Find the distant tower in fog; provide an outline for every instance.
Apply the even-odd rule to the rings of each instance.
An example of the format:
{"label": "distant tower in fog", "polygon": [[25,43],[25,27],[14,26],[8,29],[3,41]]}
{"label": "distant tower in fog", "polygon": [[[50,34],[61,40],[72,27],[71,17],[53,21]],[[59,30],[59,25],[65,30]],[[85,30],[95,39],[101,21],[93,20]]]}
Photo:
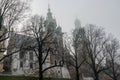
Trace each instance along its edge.
{"label": "distant tower in fog", "polygon": [[75,28],[73,32],[73,35],[75,38],[76,34],[78,34],[78,33],[82,28],[81,27],[81,23],[79,19],[77,17],[74,22]]}
{"label": "distant tower in fog", "polygon": [[76,29],[81,28],[81,23],[79,19],[77,18],[76,18],[74,23],[75,25],[75,27]]}

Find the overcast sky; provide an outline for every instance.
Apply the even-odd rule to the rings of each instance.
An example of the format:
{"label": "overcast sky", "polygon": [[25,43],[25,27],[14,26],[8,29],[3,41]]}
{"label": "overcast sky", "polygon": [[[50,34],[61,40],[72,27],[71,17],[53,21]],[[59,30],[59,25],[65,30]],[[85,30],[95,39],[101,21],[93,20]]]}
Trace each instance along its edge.
{"label": "overcast sky", "polygon": [[[81,22],[82,26],[84,26],[86,24],[94,24],[98,26],[102,26],[106,31],[107,33],[111,33],[120,40],[120,0],[50,0],[50,7],[54,17],[56,18],[58,25],[60,25],[62,28],[64,32],[70,32],[74,27],[74,22],[75,18],[79,18]],[[39,14],[45,17],[46,17],[46,15],[48,7],[48,0],[33,0],[31,6],[33,15],[34,14]]]}

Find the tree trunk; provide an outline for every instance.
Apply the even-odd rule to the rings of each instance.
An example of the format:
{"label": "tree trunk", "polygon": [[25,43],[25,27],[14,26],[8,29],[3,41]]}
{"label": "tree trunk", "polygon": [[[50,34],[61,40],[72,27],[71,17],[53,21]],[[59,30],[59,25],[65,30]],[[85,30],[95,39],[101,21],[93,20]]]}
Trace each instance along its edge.
{"label": "tree trunk", "polygon": [[99,77],[97,73],[95,75],[95,79],[93,80],[99,80]]}
{"label": "tree trunk", "polygon": [[79,69],[80,68],[76,67],[76,80],[79,80]]}
{"label": "tree trunk", "polygon": [[42,69],[41,60],[39,58],[39,80],[43,80],[43,76]]}
{"label": "tree trunk", "polygon": [[117,77],[115,75],[113,80],[117,80]]}
{"label": "tree trunk", "polygon": [[39,80],[43,80],[43,74],[42,69],[43,71],[42,66],[42,56],[43,58],[42,53],[42,45],[39,44],[39,50],[38,48],[39,54],[39,58],[38,56],[39,60],[38,58],[39,62]]}
{"label": "tree trunk", "polygon": [[79,80],[79,72],[78,61],[77,56],[76,59],[76,68],[75,66],[76,72],[76,80]]}

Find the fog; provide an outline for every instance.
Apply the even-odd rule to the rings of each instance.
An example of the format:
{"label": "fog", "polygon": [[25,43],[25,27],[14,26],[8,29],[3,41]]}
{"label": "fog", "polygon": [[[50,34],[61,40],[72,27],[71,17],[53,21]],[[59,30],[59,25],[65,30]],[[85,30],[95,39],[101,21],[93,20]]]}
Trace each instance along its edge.
{"label": "fog", "polygon": [[32,10],[31,11],[32,14],[39,14],[45,17],[46,17],[48,7],[48,3],[50,4],[50,7],[54,17],[56,18],[58,25],[60,25],[62,28],[64,32],[70,32],[74,27],[74,22],[75,18],[79,18],[81,22],[82,26],[83,26],[90,23],[90,24],[94,24],[101,27],[105,28],[105,29],[107,33],[111,33],[120,40],[120,35],[119,37],[120,31],[119,32],[120,28],[120,0],[51,0],[48,2],[48,0],[32,0],[31,7]]}

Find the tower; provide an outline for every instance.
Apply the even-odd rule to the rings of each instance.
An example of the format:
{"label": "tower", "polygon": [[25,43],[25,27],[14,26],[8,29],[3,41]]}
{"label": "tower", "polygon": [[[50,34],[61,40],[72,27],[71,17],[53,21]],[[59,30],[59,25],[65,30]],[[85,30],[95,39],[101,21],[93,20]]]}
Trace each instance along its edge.
{"label": "tower", "polygon": [[[63,52],[63,35],[62,28],[59,26],[57,26],[56,20],[52,15],[51,8],[50,10],[50,6],[48,3],[48,9],[46,18],[45,23],[45,31],[47,31],[53,34],[52,35],[51,38],[52,36],[52,41],[53,41],[51,45],[52,51],[53,49],[52,53],[51,53],[48,55],[46,60],[48,60],[48,61],[45,65],[46,67],[58,64],[62,64]],[[50,77],[57,77],[70,78],[70,76],[68,71],[66,67],[56,66],[56,67],[51,69],[48,71],[46,71],[45,75],[48,75]],[[51,63],[48,63],[49,62]],[[66,75],[68,76],[65,76]]]}
{"label": "tower", "polygon": [[76,18],[74,23],[75,25],[75,27],[76,29],[81,27],[81,23],[79,19]]}
{"label": "tower", "polygon": [[48,11],[47,16],[47,20],[49,20],[49,21],[53,19],[52,14],[49,3],[48,5]]}
{"label": "tower", "polygon": [[53,17],[52,14],[49,3],[48,5],[48,10],[46,19],[45,24],[45,29],[46,31],[50,31],[54,32],[56,28],[57,24],[56,25],[56,21]]}

